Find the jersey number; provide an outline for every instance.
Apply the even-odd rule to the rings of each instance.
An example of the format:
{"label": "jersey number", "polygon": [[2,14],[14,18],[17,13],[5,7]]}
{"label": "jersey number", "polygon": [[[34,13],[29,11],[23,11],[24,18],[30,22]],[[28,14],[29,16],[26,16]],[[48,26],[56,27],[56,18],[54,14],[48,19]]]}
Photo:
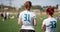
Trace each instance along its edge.
{"label": "jersey number", "polygon": [[51,28],[56,28],[56,21],[52,21],[50,22],[51,24]]}
{"label": "jersey number", "polygon": [[25,15],[24,19],[25,17],[24,21],[29,21],[30,23],[30,14],[23,14]]}

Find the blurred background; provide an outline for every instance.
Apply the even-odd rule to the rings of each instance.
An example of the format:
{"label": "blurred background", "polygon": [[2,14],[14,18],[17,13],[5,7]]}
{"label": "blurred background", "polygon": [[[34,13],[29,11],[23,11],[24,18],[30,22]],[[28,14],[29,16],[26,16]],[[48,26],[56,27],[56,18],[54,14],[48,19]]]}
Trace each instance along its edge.
{"label": "blurred background", "polygon": [[[38,22],[38,25],[35,27],[36,32],[45,32],[41,29],[42,21],[43,21],[43,19],[47,18],[47,16],[45,12],[48,7],[53,6],[54,7],[55,13],[54,13],[54,17],[57,17],[58,16],[58,12],[60,8],[59,7],[60,6],[60,0],[0,0],[0,32],[19,32],[19,30],[21,26],[18,25],[18,17],[19,17],[19,14],[21,11],[26,10],[24,9],[24,4],[26,1],[31,1],[32,2],[32,8],[31,7],[32,11],[36,12],[37,22]],[[60,23],[59,21],[60,21],[60,19],[58,19],[58,24],[57,24],[57,32],[60,32],[60,28],[59,29],[60,25],[59,25]],[[9,14],[9,15],[6,20],[5,13]],[[40,17],[40,12],[42,14],[42,18]],[[6,12],[9,12],[9,13]],[[41,12],[42,12],[42,13]],[[60,15],[60,14],[59,14]]]}
{"label": "blurred background", "polygon": [[60,0],[0,0],[0,12],[6,11],[7,10],[11,12],[16,12],[24,10],[24,3],[27,1],[31,1],[33,6],[32,7],[33,10],[37,10],[35,9],[46,11],[44,10],[50,6],[54,6],[55,9],[58,9],[58,5],[60,5]]}

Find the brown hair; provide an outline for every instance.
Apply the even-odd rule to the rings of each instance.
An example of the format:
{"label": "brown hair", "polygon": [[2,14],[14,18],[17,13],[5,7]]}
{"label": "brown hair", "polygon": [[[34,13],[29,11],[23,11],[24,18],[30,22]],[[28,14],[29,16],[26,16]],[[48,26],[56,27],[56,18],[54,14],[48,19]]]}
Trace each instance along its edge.
{"label": "brown hair", "polygon": [[24,4],[25,8],[30,7],[30,9],[32,5],[31,1],[26,1]]}

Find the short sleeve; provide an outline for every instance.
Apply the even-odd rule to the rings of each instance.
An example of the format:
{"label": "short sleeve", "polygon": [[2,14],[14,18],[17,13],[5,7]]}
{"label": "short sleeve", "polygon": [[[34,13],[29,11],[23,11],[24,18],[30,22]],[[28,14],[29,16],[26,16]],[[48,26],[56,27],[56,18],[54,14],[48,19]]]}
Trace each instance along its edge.
{"label": "short sleeve", "polygon": [[20,19],[22,17],[22,13],[20,13],[19,16]]}
{"label": "short sleeve", "polygon": [[33,18],[36,18],[36,14],[34,12]]}
{"label": "short sleeve", "polygon": [[44,19],[42,25],[46,25],[46,21]]}

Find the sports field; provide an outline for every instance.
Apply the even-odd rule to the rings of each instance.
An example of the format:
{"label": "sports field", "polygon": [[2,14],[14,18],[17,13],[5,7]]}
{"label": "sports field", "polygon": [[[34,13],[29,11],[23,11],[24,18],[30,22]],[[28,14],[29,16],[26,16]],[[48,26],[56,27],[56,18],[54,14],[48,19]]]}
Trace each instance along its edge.
{"label": "sports field", "polygon": [[[20,27],[18,24],[18,19],[16,18],[12,19],[8,19],[4,21],[1,20],[4,18],[0,17],[0,32],[18,32]],[[47,18],[46,14],[44,13],[42,18],[41,20],[38,12],[37,15],[36,13],[38,25],[36,26],[35,27],[36,32],[43,32],[42,28],[41,30],[41,24],[42,26],[43,19]],[[60,20],[58,18],[57,28],[57,32],[60,32]],[[53,15],[56,16],[56,13]]]}

